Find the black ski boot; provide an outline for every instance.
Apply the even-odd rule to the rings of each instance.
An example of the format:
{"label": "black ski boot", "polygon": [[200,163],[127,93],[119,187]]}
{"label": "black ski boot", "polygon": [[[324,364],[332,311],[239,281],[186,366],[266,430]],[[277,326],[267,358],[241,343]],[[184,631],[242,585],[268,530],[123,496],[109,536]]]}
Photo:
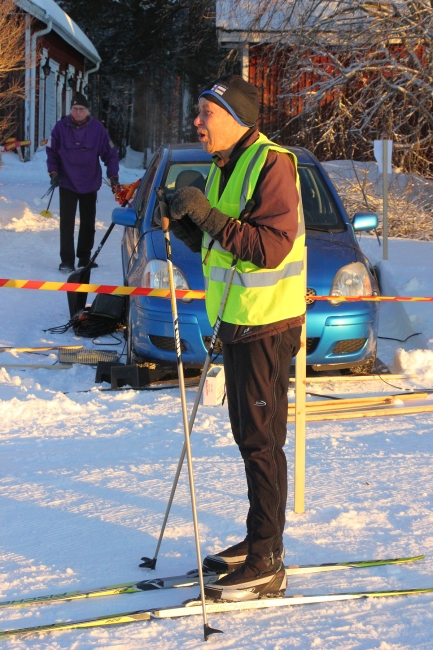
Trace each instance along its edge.
{"label": "black ski boot", "polygon": [[204,571],[211,571],[217,573],[228,573],[234,571],[242,565],[246,559],[248,552],[248,538],[242,541],[217,554],[206,556],[203,561],[203,567]]}
{"label": "black ski boot", "polygon": [[205,586],[205,598],[214,601],[221,601],[240,602],[268,597],[281,597],[285,595],[287,579],[281,552],[269,557],[260,559],[250,554],[241,567],[221,578],[214,583]]}
{"label": "black ski boot", "polygon": [[[90,258],[79,258],[78,264],[78,268],[82,268],[87,266],[90,262]],[[91,268],[98,268],[98,263],[97,265],[94,261],[91,265]]]}
{"label": "black ski boot", "polygon": [[63,272],[68,273],[75,271],[75,269],[74,264],[63,263],[62,261],[59,266],[59,270]]}

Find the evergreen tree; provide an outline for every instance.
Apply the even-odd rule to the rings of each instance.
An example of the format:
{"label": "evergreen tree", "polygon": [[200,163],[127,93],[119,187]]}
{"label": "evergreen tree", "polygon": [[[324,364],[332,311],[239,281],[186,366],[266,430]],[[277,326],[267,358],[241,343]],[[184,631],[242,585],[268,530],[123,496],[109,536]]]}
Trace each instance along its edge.
{"label": "evergreen tree", "polygon": [[102,59],[100,72],[89,77],[92,108],[105,123],[122,155],[128,142],[137,151],[153,150],[163,142],[188,141],[195,139],[192,123],[194,105],[200,88],[218,73],[225,53],[218,50],[215,22],[215,0],[107,0],[102,4],[96,0],[62,0],[58,3],[77,23],[93,42]]}

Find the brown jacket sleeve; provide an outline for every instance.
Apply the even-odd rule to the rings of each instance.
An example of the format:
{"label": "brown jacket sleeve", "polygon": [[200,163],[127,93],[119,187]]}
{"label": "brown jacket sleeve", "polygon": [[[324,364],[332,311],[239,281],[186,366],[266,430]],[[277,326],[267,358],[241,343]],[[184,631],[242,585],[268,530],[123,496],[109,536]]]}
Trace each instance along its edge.
{"label": "brown jacket sleeve", "polygon": [[247,221],[242,226],[237,219],[230,219],[219,235],[218,239],[222,247],[244,261],[250,261],[260,268],[276,268],[290,252],[294,243],[298,226],[298,195],[294,165],[288,155],[270,150],[265,164],[261,172],[252,198],[255,202],[255,207]]}

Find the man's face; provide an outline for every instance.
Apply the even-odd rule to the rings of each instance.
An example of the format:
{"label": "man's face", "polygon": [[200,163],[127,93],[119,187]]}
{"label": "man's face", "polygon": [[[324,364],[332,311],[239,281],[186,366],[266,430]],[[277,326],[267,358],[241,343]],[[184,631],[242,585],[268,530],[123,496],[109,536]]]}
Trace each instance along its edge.
{"label": "man's face", "polygon": [[89,114],[89,109],[83,106],[79,105],[75,105],[71,107],[71,112],[70,112],[75,121],[80,122],[84,120]]}
{"label": "man's face", "polygon": [[198,138],[201,143],[204,150],[211,154],[218,152],[229,152],[249,128],[240,126],[233,117],[226,110],[202,97],[199,101],[199,111],[194,123],[197,129]]}

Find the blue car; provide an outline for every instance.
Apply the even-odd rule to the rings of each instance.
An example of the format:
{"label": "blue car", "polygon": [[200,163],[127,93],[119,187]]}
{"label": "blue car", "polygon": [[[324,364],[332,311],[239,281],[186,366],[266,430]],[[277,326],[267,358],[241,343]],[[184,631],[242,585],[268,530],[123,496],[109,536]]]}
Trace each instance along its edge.
{"label": "blue car", "polygon": [[[371,295],[379,292],[372,267],[360,250],[355,232],[377,228],[377,215],[359,212],[350,221],[335,188],[318,160],[304,148],[289,148],[298,157],[308,251],[307,276],[307,295]],[[180,144],[160,148],[154,156],[137,191],[133,204],[127,208],[118,208],[113,211],[112,221],[125,227],[121,248],[125,285],[155,288],[169,288],[163,233],[152,229],[151,222],[157,199],[154,188],[161,185],[168,196],[181,187],[192,185],[203,189],[212,159],[198,144]],[[354,373],[371,371],[376,352],[379,311],[375,302],[332,303],[327,301],[307,301],[307,363],[315,370],[344,369]],[[170,301],[158,298],[136,296],[130,297],[127,318],[127,363],[176,361]],[[203,365],[212,332],[203,300],[178,300],[178,310],[183,361],[186,366],[199,367]],[[200,253],[191,252],[183,243],[171,236],[176,289],[203,290],[204,286]]]}

